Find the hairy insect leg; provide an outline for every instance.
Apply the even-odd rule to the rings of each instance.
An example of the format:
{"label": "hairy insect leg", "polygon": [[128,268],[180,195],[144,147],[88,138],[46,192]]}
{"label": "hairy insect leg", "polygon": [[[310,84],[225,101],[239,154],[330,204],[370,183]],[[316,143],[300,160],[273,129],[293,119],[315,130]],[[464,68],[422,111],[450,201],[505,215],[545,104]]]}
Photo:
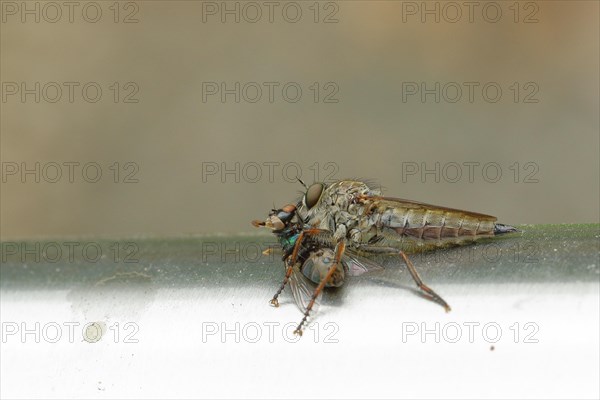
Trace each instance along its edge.
{"label": "hairy insect leg", "polygon": [[281,294],[285,287],[288,282],[293,270],[293,264],[289,263],[288,264],[285,275],[284,279],[275,295],[273,297],[270,301],[270,304],[275,307],[279,307],[278,296]]}
{"label": "hairy insect leg", "polygon": [[392,247],[381,247],[364,245],[366,246],[359,246],[359,250],[375,254],[390,254],[399,255],[403,260],[407,266],[410,274],[417,285],[426,295],[430,299],[438,303],[444,307],[447,313],[452,310],[445,300],[423,282],[414,266],[407,256],[404,252]]}
{"label": "hairy insect leg", "polygon": [[294,332],[296,334],[300,336],[302,335],[302,327],[306,322],[317,298],[328,282],[337,268],[337,267],[340,262],[345,250],[345,245],[343,242],[339,242],[336,246],[335,253],[335,257],[332,265],[329,269],[325,277],[321,281],[318,286],[315,290],[307,307],[304,313],[304,316]]}
{"label": "hairy insect leg", "polygon": [[286,260],[287,266],[286,273],[283,281],[278,290],[269,303],[275,307],[279,307],[278,297],[282,292],[289,281],[291,275],[298,256],[299,250],[303,241],[306,236],[314,235],[318,234],[323,231],[319,229],[309,229],[301,232],[296,240],[292,253]]}
{"label": "hairy insect leg", "polygon": [[308,229],[301,232],[295,242],[293,250],[291,256],[289,257],[289,261],[291,265],[294,265],[298,256],[299,251],[300,247],[306,236],[316,235],[321,233],[324,232],[320,229],[312,228],[314,229]]}
{"label": "hairy insect leg", "polygon": [[425,284],[423,282],[414,266],[407,256],[403,251],[400,251],[399,254],[404,261],[407,266],[410,273],[413,279],[419,288],[428,295],[429,295],[431,299],[439,303],[444,307],[446,312],[452,311],[450,307],[445,300],[434,291]]}

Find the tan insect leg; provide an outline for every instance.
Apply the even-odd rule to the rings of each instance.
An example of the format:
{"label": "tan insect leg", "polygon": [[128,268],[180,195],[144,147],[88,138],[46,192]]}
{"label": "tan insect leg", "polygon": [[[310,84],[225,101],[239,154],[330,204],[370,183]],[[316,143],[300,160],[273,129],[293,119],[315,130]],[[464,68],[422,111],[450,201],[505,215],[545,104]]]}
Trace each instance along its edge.
{"label": "tan insect leg", "polygon": [[319,229],[308,229],[308,230],[301,232],[296,240],[293,251],[290,257],[286,258],[287,267],[285,276],[283,281],[280,287],[276,293],[270,301],[270,304],[275,307],[279,307],[278,297],[284,289],[289,280],[290,277],[299,252],[300,247],[306,235],[307,236],[314,235],[323,231]]}
{"label": "tan insect leg", "polygon": [[270,301],[270,304],[275,307],[279,307],[278,297],[284,289],[285,286],[288,282],[293,270],[293,264],[288,264],[286,271],[286,273],[283,281],[280,287],[276,293]]}
{"label": "tan insect leg", "polygon": [[296,240],[293,251],[290,257],[291,262],[290,260],[291,265],[294,265],[296,261],[299,251],[301,245],[305,237],[306,236],[315,235],[320,233],[323,231],[320,229],[308,229],[301,232]]}
{"label": "tan insect leg", "polygon": [[447,312],[451,311],[450,306],[441,297],[425,284],[423,282],[411,261],[408,258],[404,252],[392,247],[383,247],[371,246],[365,245],[367,246],[360,246],[360,250],[374,254],[399,254],[407,266],[410,273],[413,279],[417,285],[427,296],[430,299],[437,302],[443,306]]}
{"label": "tan insect leg", "polygon": [[416,269],[405,253],[400,250],[399,254],[402,258],[407,266],[409,271],[411,275],[418,287],[428,295],[429,295],[431,299],[437,302],[443,306],[447,312],[451,311],[450,306],[438,295],[433,290],[423,283]]}
{"label": "tan insect leg", "polygon": [[306,322],[317,298],[320,293],[324,288],[326,284],[330,279],[337,268],[338,265],[341,261],[342,256],[345,250],[345,244],[340,241],[336,247],[335,257],[332,265],[329,269],[324,279],[322,279],[320,283],[316,289],[304,313],[304,317],[303,318],[294,332],[296,334],[302,336],[302,327]]}

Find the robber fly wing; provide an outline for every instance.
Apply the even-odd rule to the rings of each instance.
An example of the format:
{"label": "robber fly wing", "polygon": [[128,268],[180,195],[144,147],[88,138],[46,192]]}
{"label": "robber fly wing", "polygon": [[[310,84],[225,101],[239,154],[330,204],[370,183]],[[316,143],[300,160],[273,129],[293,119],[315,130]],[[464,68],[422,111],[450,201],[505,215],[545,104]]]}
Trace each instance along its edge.
{"label": "robber fly wing", "polygon": [[[296,304],[301,311],[305,312],[313,296],[316,286],[307,278],[301,272],[298,265],[294,266],[289,282],[291,290]],[[316,299],[311,312],[314,314],[319,306],[322,295],[322,290]]]}
{"label": "robber fly wing", "polygon": [[419,209],[428,210],[436,210],[459,214],[466,215],[480,219],[491,220],[496,220],[496,217],[471,211],[429,204],[412,200],[393,197],[381,196],[374,196],[370,199],[384,201],[395,205],[400,208],[410,209],[415,210]]}
{"label": "robber fly wing", "polygon": [[384,270],[384,267],[377,263],[365,257],[361,256],[355,251],[347,247],[343,259],[344,262],[348,268],[348,274],[351,276],[358,276],[370,272],[380,271]]}

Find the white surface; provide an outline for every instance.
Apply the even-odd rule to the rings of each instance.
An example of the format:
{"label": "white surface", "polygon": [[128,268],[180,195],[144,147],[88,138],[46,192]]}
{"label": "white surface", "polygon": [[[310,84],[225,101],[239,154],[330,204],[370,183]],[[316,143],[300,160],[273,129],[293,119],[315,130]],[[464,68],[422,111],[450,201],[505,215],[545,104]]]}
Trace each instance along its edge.
{"label": "white surface", "polygon": [[[285,291],[278,309],[268,306],[271,288],[161,289],[143,294],[127,290],[103,292],[43,291],[3,291],[1,314],[4,334],[12,322],[24,322],[30,330],[40,321],[40,343],[36,343],[34,335],[4,335],[2,344],[2,398],[123,398],[262,397],[409,398],[599,398],[599,287],[597,283],[466,285],[437,284],[435,288],[454,308],[447,315],[440,306],[422,299],[409,291],[355,282],[344,288],[340,300],[326,301],[317,314],[315,330],[307,329],[299,341],[291,334],[301,315]],[[114,329],[106,329],[103,337],[93,344],[83,340],[82,325],[96,321],[108,327],[118,322],[121,334],[115,344]],[[439,343],[433,336],[408,335],[408,328],[433,328],[439,322]],[[490,328],[486,339],[481,328],[488,323],[497,323],[503,334],[495,344],[490,342],[496,331]],[[44,340],[44,325],[49,338],[56,336],[51,323],[62,325],[62,336],[56,344]],[[125,343],[125,335],[134,328],[123,329],[126,322],[134,322],[140,330],[129,339],[138,339],[138,343]],[[67,322],[78,322],[73,343],[69,342]],[[471,344],[466,323],[476,323]],[[462,328],[462,338],[452,344],[457,325]],[[221,336],[223,327],[238,332],[239,343],[233,333]],[[519,323],[519,338],[515,341],[515,323]],[[273,336],[269,338],[269,323],[273,324]],[[262,335],[254,344],[258,327]],[[536,326],[539,330],[526,339]]]}

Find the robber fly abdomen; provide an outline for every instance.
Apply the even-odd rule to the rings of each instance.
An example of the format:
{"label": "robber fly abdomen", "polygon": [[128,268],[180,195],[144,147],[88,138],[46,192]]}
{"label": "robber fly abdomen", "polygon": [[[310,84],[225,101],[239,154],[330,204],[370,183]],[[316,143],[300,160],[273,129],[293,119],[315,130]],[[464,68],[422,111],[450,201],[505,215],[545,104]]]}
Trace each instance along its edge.
{"label": "robber fly abdomen", "polygon": [[401,236],[409,237],[417,241],[436,241],[441,245],[451,242],[459,242],[466,240],[494,235],[496,217],[442,208],[431,208],[424,205],[413,206],[406,204],[401,206],[401,202],[374,198],[376,199],[364,200],[364,206],[368,213],[364,218],[359,219],[358,228],[361,234],[374,231],[375,235],[394,233]]}

